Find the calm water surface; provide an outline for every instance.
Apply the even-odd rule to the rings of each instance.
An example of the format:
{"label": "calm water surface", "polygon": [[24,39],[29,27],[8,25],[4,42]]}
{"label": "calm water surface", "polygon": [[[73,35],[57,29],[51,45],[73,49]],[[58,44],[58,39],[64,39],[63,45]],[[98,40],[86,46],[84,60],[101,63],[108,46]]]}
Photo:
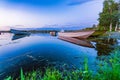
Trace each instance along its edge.
{"label": "calm water surface", "polygon": [[[8,33],[2,33],[0,36],[0,77],[2,78],[12,73],[13,74],[18,74],[21,67],[25,70],[23,71],[29,71],[35,69],[41,68],[52,65],[53,66],[57,66],[65,64],[72,66],[78,67],[79,68],[83,66],[85,57],[88,57],[89,63],[91,69],[95,69],[96,66],[95,66],[98,55],[99,56],[102,54],[106,54],[112,50],[117,46],[120,46],[120,40],[118,39],[110,39],[100,40],[93,43],[95,47],[96,48],[90,48],[77,45],[64,41],[57,39],[57,37],[53,37],[48,34],[32,34],[29,36],[22,35],[16,36],[12,34]],[[106,49],[107,51],[103,50]],[[103,47],[104,45],[104,49]]]}

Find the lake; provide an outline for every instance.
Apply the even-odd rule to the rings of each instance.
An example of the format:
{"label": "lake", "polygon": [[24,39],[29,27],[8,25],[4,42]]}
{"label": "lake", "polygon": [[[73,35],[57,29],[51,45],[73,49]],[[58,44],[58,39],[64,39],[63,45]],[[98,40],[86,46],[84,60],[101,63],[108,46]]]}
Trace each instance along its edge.
{"label": "lake", "polygon": [[70,67],[69,68],[73,67],[73,66],[77,68],[82,68],[84,64],[84,61],[86,57],[88,58],[88,62],[90,69],[96,70],[96,63],[99,58],[98,57],[103,55],[107,55],[117,47],[120,46],[120,39],[108,38],[102,38],[91,40],[90,43],[95,47],[93,48],[87,47],[71,43],[58,39],[57,36],[50,36],[49,34],[45,34],[39,33],[28,35],[16,35],[9,33],[1,33],[0,38],[0,79],[4,78],[4,77],[13,74],[11,75],[15,75],[19,74],[20,70],[20,68],[23,68],[24,71],[31,71],[34,69],[39,69],[47,67],[52,66],[58,67],[66,64]]}

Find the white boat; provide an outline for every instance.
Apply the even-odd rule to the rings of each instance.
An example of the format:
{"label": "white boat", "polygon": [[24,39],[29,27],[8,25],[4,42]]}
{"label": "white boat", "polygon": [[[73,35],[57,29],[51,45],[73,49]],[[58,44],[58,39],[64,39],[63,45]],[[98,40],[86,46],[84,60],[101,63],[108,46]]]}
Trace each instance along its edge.
{"label": "white boat", "polygon": [[78,38],[83,38],[83,39],[87,38],[95,32],[94,30],[89,31],[85,30],[87,31],[83,31],[71,32],[60,32],[58,33],[58,37],[63,36],[61,37],[65,37]]}
{"label": "white boat", "polygon": [[16,35],[20,35],[31,34],[26,31],[22,30],[10,29],[10,32],[16,34]]}

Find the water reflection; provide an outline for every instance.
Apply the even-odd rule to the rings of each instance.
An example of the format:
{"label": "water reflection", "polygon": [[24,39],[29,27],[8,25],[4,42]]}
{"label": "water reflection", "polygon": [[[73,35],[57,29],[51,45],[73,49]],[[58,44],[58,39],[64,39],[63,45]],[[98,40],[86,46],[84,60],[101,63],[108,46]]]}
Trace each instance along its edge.
{"label": "water reflection", "polygon": [[6,45],[12,42],[11,40],[13,36],[13,34],[7,33],[1,33],[0,38],[0,44],[1,46]]}
{"label": "water reflection", "polygon": [[[95,48],[84,47],[84,45],[78,45],[74,44],[64,41],[57,39],[57,37],[53,37],[48,34],[31,34],[31,35],[27,37],[22,36],[22,38],[20,35],[18,36],[8,33],[2,33],[0,36],[0,46],[1,44],[0,49],[0,79],[2,79],[1,77],[4,77],[12,73],[18,73],[19,75],[19,71],[21,67],[25,70],[23,71],[29,71],[32,69],[44,68],[46,66],[53,65],[53,66],[66,64],[71,65],[73,65],[77,67],[82,67],[84,63],[84,60],[85,56],[88,56],[88,64],[89,64],[91,69],[94,68],[95,70],[95,65],[96,57],[102,55],[107,54],[113,50],[119,43],[120,45],[120,41],[115,39],[102,39],[104,38],[94,40],[93,42],[95,42]],[[87,42],[83,40],[76,40],[79,42],[88,44],[90,42]],[[19,36],[19,40],[18,38]],[[13,42],[12,40],[13,38]],[[15,40],[16,39],[18,40]]]}
{"label": "water reflection", "polygon": [[79,39],[70,37],[66,37],[61,36],[57,37],[62,40],[76,44],[80,46],[92,48],[94,48],[93,44],[89,41],[85,39]]}
{"label": "water reflection", "polygon": [[[7,75],[11,74],[12,73],[14,75],[13,73],[18,73],[19,75],[19,71],[21,67],[25,70],[23,71],[29,71],[33,69],[43,68],[50,65],[57,66],[65,64],[67,64],[71,66],[73,65],[77,67],[79,67],[83,65],[84,61],[84,57],[87,56],[88,56],[89,61],[90,59],[89,63],[91,66],[91,68],[93,68],[96,57],[96,52],[93,48],[89,48],[80,46],[67,42],[57,39],[57,37],[53,37],[48,35],[49,34],[32,34],[31,36],[18,39],[14,41],[11,40],[13,36],[11,37],[9,36],[8,42],[12,44],[10,44],[1,46],[0,49],[0,79],[1,79]],[[9,41],[10,40],[12,41]]]}
{"label": "water reflection", "polygon": [[16,35],[14,34],[12,38],[12,40],[16,40],[22,38],[30,36],[30,34]]}
{"label": "water reflection", "polygon": [[119,44],[118,40],[113,38],[100,38],[102,39],[97,39],[93,41],[96,42],[95,48],[97,51],[98,56],[104,55],[108,55],[110,53],[118,46],[120,46],[117,44]]}

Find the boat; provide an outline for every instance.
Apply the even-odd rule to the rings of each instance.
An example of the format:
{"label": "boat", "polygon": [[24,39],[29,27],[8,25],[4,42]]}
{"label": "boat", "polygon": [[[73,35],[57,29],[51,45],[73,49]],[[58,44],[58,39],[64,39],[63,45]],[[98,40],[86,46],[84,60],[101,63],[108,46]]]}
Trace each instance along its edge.
{"label": "boat", "polygon": [[58,36],[61,37],[68,37],[75,38],[86,39],[87,38],[95,32],[94,30],[87,31],[86,29],[86,31],[84,30],[82,31],[70,32],[58,32]]}
{"label": "boat", "polygon": [[56,36],[56,32],[55,31],[51,31],[50,34],[52,36]]}
{"label": "boat", "polygon": [[79,45],[85,47],[94,48],[94,45],[89,41],[85,39],[80,39],[68,37],[59,36],[58,38],[65,41]]}
{"label": "boat", "polygon": [[26,31],[22,30],[10,29],[10,32],[15,34],[16,35],[20,35],[31,34]]}

